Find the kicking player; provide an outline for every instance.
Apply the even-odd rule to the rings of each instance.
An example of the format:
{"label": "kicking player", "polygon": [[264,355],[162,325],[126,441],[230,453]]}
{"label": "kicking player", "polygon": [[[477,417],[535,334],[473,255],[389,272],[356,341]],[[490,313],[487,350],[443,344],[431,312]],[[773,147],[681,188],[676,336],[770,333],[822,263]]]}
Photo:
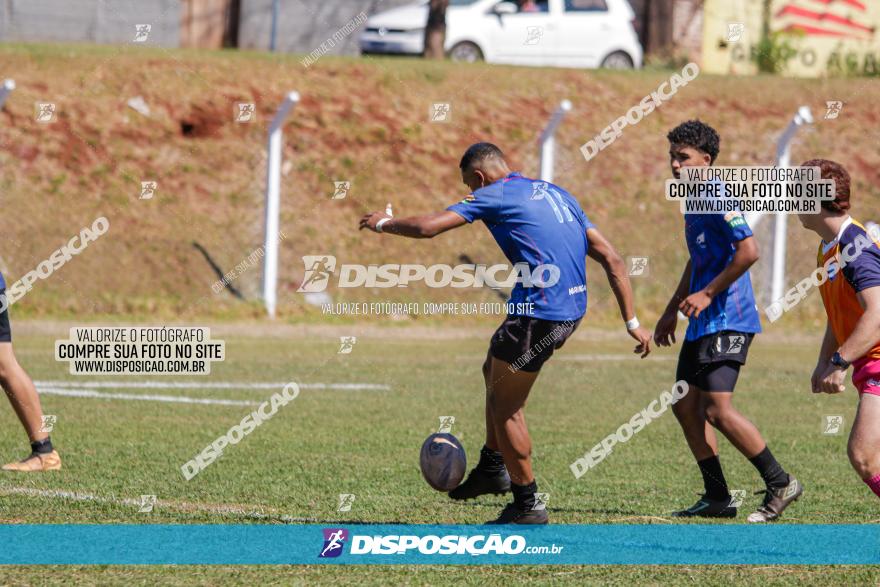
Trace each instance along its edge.
{"label": "kicking player", "polygon": [[[361,218],[359,227],[412,238],[430,238],[476,220],[482,220],[512,265],[523,265],[545,282],[526,285],[517,281],[508,304],[508,315],[492,337],[483,370],[486,392],[486,439],[477,465],[461,485],[450,492],[451,499],[464,500],[487,494],[513,493],[513,500],[493,523],[544,524],[549,520],[545,509],[535,509],[537,488],[531,462],[531,442],[522,410],[542,366],[578,327],[587,305],[585,258],[589,256],[604,267],[630,336],[639,342],[634,351],[645,357],[650,351],[650,333],[639,325],[634,313],[632,292],[624,263],[619,254],[587,218],[577,201],[563,188],[510,171],[501,149],[489,143],[475,143],[466,151],[459,164],[463,181],[473,192],[463,200],[438,213],[399,219],[376,211]],[[546,271],[534,271],[541,265]]]}
{"label": "kicking player", "polygon": [[[758,248],[752,233],[742,215],[735,212],[726,214],[685,214],[685,237],[690,256],[678,285],[655,329],[654,340],[660,346],[674,344],[678,310],[689,318],[689,324],[680,353],[676,379],[689,382],[689,393],[672,407],[704,480],[705,493],[692,507],[672,514],[681,517],[735,517],[738,509],[733,506],[718,455],[715,427],[757,468],[767,487],[762,505],[748,517],[748,522],[765,522],[777,519],[784,509],[804,492],[801,484],[786,472],[773,456],[756,427],[733,407],[732,398],[741,366],[745,364],[750,342],[761,329],[748,269],[758,258]],[[718,154],[720,139],[716,131],[700,121],[687,121],[668,133],[672,173],[678,180],[682,166],[712,166]]]}
{"label": "kicking player", "polygon": [[849,366],[854,366],[852,381],[859,393],[859,402],[848,444],[848,455],[853,468],[876,495],[880,498],[880,249],[875,235],[868,235],[865,228],[847,214],[850,207],[850,176],[842,166],[832,161],[819,159],[803,162],[802,167],[820,167],[823,179],[835,179],[836,196],[833,201],[822,201],[820,213],[798,215],[804,227],[818,234],[822,239],[818,253],[818,266],[827,269],[827,279],[819,287],[828,320],[817,363],[811,378],[812,392],[835,394],[845,390],[843,383]]}
{"label": "kicking player", "polygon": [[33,382],[17,361],[13,351],[7,299],[5,292],[5,281],[0,274],[0,331],[0,383],[30,440],[31,454],[23,460],[4,465],[1,469],[8,471],[31,472],[61,469],[61,459],[54,449],[48,433],[43,430],[42,413],[39,396]]}

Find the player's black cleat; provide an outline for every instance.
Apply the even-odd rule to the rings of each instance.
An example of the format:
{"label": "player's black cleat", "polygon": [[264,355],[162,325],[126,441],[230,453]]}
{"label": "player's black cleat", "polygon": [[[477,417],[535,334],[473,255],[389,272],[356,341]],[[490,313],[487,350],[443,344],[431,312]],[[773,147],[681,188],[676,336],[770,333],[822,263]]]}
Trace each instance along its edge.
{"label": "player's black cleat", "polygon": [[537,509],[523,509],[515,503],[509,503],[502,511],[500,515],[497,519],[485,523],[492,525],[509,524],[532,525],[544,525],[550,521],[545,508]]}
{"label": "player's black cleat", "polygon": [[684,510],[677,511],[672,513],[672,517],[697,517],[720,518],[734,518],[737,514],[737,508],[732,505],[731,497],[721,500],[708,499],[704,494],[693,506]]}
{"label": "player's black cleat", "polygon": [[450,499],[459,500],[473,499],[481,495],[501,495],[510,491],[510,485],[511,481],[506,469],[502,469],[499,473],[489,473],[475,467],[469,474],[465,481],[457,487],[449,492]]}

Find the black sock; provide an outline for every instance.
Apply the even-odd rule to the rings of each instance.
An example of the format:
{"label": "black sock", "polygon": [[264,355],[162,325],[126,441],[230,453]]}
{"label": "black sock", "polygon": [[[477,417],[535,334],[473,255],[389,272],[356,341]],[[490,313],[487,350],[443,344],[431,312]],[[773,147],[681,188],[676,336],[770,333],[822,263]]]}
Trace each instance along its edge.
{"label": "black sock", "polygon": [[535,505],[536,501],[535,494],[537,490],[537,486],[536,481],[532,481],[529,485],[518,485],[514,483],[511,483],[511,488],[514,498],[514,503],[520,510],[531,510]]}
{"label": "black sock", "polygon": [[702,460],[697,463],[703,477],[706,497],[718,501],[730,498],[728,488],[721,466],[719,458],[716,455],[709,458]]}
{"label": "black sock", "polygon": [[777,488],[787,486],[790,480],[789,476],[773,456],[768,447],[765,446],[763,451],[749,460],[756,468],[767,486],[771,488]]}
{"label": "black sock", "polygon": [[48,436],[45,440],[31,442],[32,453],[43,454],[47,454],[53,452],[53,448],[51,440]]}
{"label": "black sock", "polygon": [[487,473],[501,473],[505,468],[502,454],[498,451],[493,450],[484,445],[480,452],[480,458],[476,468]]}

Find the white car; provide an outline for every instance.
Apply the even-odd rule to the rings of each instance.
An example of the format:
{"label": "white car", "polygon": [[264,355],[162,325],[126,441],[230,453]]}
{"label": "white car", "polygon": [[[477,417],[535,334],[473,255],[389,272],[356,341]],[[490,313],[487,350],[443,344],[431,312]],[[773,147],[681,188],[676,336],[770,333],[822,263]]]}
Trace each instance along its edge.
{"label": "white car", "polygon": [[[538,66],[630,68],[641,67],[643,54],[633,24],[635,15],[627,0],[520,0],[516,2],[493,0],[450,0],[446,15],[446,33],[445,48],[452,60],[469,62],[484,60],[488,62]],[[408,54],[418,55],[423,52],[425,27],[428,13],[428,1],[423,1],[382,12],[370,17],[360,37],[361,53]]]}

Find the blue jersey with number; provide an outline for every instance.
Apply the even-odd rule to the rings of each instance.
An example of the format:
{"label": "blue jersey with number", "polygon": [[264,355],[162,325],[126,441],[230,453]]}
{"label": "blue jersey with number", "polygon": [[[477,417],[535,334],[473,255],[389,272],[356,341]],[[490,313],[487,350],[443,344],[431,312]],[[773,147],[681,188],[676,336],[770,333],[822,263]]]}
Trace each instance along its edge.
{"label": "blue jersey with number", "polygon": [[[734,243],[754,235],[740,212],[731,212],[727,214],[685,214],[685,236],[691,260],[691,272],[689,293],[700,291],[722,272],[732,260],[735,252]],[[724,330],[729,330],[747,333],[757,333],[761,331],[760,321],[749,274],[747,270],[727,289],[718,293],[707,308],[701,312],[699,318],[691,318],[685,339],[689,341]]]}
{"label": "blue jersey with number", "polygon": [[[508,301],[514,308],[531,303],[532,313],[515,309],[510,314],[524,315],[555,321],[577,320],[585,314],[587,303],[585,258],[588,249],[586,230],[593,227],[578,203],[567,191],[553,184],[524,177],[518,173],[512,173],[506,177],[478,190],[459,203],[447,208],[470,223],[476,220],[483,221],[512,265],[526,264],[532,277],[532,287],[517,282]],[[542,281],[545,287],[537,287]]]}

